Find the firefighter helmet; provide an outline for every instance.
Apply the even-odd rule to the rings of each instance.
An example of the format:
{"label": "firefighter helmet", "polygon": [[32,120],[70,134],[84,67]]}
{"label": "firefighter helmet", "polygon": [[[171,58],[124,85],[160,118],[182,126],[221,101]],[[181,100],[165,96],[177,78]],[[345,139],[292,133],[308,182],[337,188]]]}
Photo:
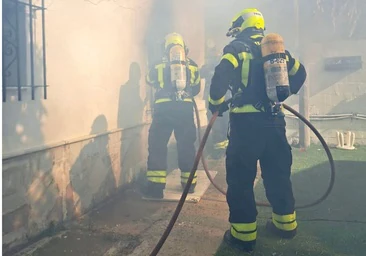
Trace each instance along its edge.
{"label": "firefighter helmet", "polygon": [[253,28],[259,30],[265,30],[265,22],[262,13],[257,10],[258,9],[252,8],[247,8],[249,9],[245,9],[236,15],[232,20],[231,26],[228,31],[227,36],[235,37],[245,30],[249,28]]}
{"label": "firefighter helmet", "polygon": [[166,50],[173,45],[178,45],[182,46],[185,50],[186,56],[188,53],[188,49],[185,44],[183,37],[179,34],[175,32],[174,32],[165,36],[164,45],[164,49]]}

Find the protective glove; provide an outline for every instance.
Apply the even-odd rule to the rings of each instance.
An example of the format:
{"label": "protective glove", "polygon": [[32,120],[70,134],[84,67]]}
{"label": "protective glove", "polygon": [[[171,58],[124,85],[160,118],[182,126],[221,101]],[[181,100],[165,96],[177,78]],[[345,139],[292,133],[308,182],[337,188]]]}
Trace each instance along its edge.
{"label": "protective glove", "polygon": [[223,116],[223,113],[227,111],[228,109],[229,111],[229,107],[227,102],[224,102],[218,105],[214,105],[209,102],[209,109],[211,112],[213,114],[218,111],[219,112],[218,116],[221,117]]}

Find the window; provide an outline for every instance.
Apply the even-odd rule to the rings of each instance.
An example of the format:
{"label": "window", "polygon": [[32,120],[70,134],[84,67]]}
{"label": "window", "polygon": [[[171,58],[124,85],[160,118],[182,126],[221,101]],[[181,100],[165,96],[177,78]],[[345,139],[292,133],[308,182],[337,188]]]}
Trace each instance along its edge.
{"label": "window", "polygon": [[43,99],[47,98],[46,66],[45,23],[45,15],[44,0],[41,1],[41,6],[34,5],[33,0],[2,0],[2,7],[3,11],[2,16],[2,44],[3,42],[2,57],[3,78],[2,82],[3,102],[6,101],[9,95],[13,95],[21,102],[24,93],[30,93],[32,101],[36,98],[36,93],[43,94]]}

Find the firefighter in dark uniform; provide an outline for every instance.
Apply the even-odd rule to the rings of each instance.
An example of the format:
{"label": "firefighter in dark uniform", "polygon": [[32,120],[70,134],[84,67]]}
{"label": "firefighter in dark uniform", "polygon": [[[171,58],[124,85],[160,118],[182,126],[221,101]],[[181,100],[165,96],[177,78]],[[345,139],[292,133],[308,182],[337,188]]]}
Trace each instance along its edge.
{"label": "firefighter in dark uniform", "polygon": [[[295,236],[297,228],[295,205],[290,177],[291,173],[292,157],[291,148],[287,141],[286,135],[284,114],[281,108],[274,110],[266,94],[263,64],[261,57],[261,41],[264,36],[265,24],[262,14],[256,9],[245,9],[234,17],[227,36],[236,38],[224,48],[221,60],[215,71],[210,88],[209,107],[212,113],[217,111],[221,114],[228,109],[228,105],[224,102],[224,96],[230,86],[234,98],[230,105],[230,118],[229,143],[226,153],[227,189],[227,200],[230,211],[229,221],[232,227],[224,234],[224,242],[243,251],[252,251],[255,246],[257,234],[257,226],[256,219],[257,213],[254,195],[253,186],[257,171],[257,161],[260,161],[262,175],[267,197],[272,207],[272,219],[268,222],[266,228],[283,238],[291,238]],[[303,65],[286,51],[286,59],[291,93],[296,94],[302,86],[306,78],[306,72]]]}
{"label": "firefighter in dark uniform", "polygon": [[[146,78],[147,82],[156,89],[154,107],[153,118],[148,137],[148,149],[147,176],[148,184],[145,193],[145,197],[158,198],[163,198],[163,191],[166,185],[167,165],[167,145],[173,131],[177,143],[178,159],[178,165],[181,172],[181,184],[183,188],[186,184],[191,170],[193,166],[196,150],[194,145],[196,138],[196,129],[194,121],[193,102],[193,97],[197,95],[200,91],[201,80],[199,70],[197,65],[194,61],[187,57],[188,50],[181,35],[175,33],[171,33],[165,37],[164,50],[165,53],[160,63],[158,63],[151,68]],[[195,177],[189,192],[193,194],[197,181],[197,177]]]}

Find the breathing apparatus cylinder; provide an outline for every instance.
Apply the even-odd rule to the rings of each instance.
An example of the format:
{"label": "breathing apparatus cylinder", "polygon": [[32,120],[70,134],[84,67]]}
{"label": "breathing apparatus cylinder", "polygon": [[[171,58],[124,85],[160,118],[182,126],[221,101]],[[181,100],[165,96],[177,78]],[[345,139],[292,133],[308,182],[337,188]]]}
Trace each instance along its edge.
{"label": "breathing apparatus cylinder", "polygon": [[187,82],[187,71],[186,54],[185,50],[183,46],[179,44],[174,44],[176,45],[172,45],[169,49],[169,61],[171,80],[172,85],[175,87],[176,91],[176,100],[182,100],[182,96],[184,93],[184,89],[186,88]]}
{"label": "breathing apparatus cylinder", "polygon": [[266,88],[266,92],[268,97],[270,101],[276,105],[282,102],[286,99],[291,95],[290,90],[288,73],[285,50],[284,41],[280,35],[273,33],[267,35],[262,39],[261,46],[262,57],[264,58],[264,65],[263,63],[265,78]]}

